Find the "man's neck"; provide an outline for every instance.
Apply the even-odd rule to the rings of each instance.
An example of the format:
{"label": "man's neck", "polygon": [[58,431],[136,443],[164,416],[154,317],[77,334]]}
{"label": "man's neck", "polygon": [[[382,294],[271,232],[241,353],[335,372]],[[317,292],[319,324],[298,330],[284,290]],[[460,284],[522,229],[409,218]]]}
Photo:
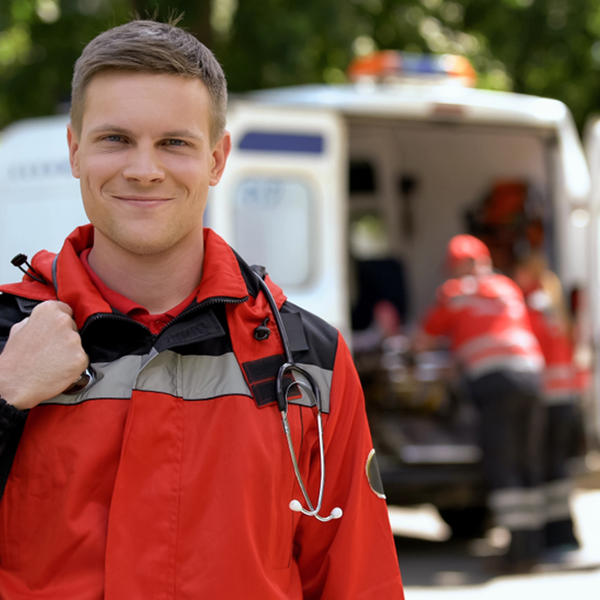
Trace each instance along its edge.
{"label": "man's neck", "polygon": [[109,288],[146,308],[150,314],[161,314],[178,305],[189,296],[198,285],[201,279],[204,254],[203,238],[183,247],[174,248],[164,255],[136,255],[129,253],[109,242],[96,232],[94,245],[88,257],[90,266],[98,276]]}

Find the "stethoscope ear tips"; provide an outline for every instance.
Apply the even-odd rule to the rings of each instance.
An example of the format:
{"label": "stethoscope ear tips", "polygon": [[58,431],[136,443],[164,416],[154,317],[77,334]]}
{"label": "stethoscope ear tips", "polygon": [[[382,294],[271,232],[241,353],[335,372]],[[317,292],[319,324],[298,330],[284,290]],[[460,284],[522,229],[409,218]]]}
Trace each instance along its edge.
{"label": "stethoscope ear tips", "polygon": [[302,506],[299,501],[294,499],[290,502],[289,507],[292,511],[297,512],[302,512]]}

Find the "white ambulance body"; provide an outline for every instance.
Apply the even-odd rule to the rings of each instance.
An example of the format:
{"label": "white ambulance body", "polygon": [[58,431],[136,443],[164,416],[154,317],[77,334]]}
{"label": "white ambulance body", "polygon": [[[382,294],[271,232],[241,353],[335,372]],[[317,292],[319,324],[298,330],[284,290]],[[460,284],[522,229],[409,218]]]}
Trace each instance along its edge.
{"label": "white ambulance body", "polygon": [[[348,227],[355,215],[377,212],[385,222],[392,255],[406,263],[412,320],[417,320],[434,297],[434,290],[440,282],[446,242],[454,235],[465,231],[464,212],[488,191],[495,180],[521,180],[530,184],[545,204],[547,248],[550,261],[566,288],[586,287],[590,274],[588,224],[590,177],[578,135],[567,108],[556,100],[438,85],[308,86],[304,87],[262,91],[232,103],[227,122],[235,143],[223,182],[214,191],[208,219],[250,261],[267,265],[275,281],[281,283],[292,298],[347,332],[349,328]],[[351,164],[370,165],[374,181],[372,190],[355,193],[349,191],[348,175]],[[399,184],[404,175],[418,183],[408,209]],[[411,212],[412,234],[403,236],[401,224]]]}
{"label": "white ambulance body", "polygon": [[0,282],[5,283],[20,280],[20,273],[10,262],[15,255],[23,253],[30,257],[40,249],[59,250],[66,235],[80,224],[88,222],[80,198],[79,181],[73,178],[70,168],[66,135],[67,115],[55,116],[24,120],[13,124],[0,133]]}

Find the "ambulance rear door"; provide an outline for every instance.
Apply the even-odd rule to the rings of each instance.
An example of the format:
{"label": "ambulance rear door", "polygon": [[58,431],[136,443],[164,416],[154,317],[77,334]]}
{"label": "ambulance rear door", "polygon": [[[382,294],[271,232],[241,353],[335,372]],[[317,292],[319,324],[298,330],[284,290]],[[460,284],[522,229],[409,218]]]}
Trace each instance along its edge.
{"label": "ambulance rear door", "polygon": [[347,220],[346,191],[347,187],[346,130],[343,119],[334,112],[257,104],[244,101],[232,105],[228,115],[228,127],[233,139],[232,151],[222,181],[211,190],[206,222],[227,240],[248,263],[263,265],[274,282],[282,287],[289,300],[318,315],[347,334],[349,330],[349,304],[347,288],[347,260],[346,237]]}

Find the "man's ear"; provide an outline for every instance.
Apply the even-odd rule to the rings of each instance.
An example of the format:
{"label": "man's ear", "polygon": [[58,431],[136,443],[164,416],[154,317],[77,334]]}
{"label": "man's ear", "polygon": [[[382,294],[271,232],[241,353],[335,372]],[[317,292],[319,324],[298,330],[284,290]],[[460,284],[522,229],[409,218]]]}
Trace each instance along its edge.
{"label": "man's ear", "polygon": [[212,151],[212,157],[213,163],[210,176],[210,185],[214,186],[218,184],[221,178],[225,168],[227,160],[231,150],[231,136],[226,130],[223,136]]}
{"label": "man's ear", "polygon": [[69,157],[71,168],[72,173],[75,178],[80,178],[80,172],[78,156],[79,143],[77,134],[76,134],[71,123],[67,124],[67,140],[69,148]]}

